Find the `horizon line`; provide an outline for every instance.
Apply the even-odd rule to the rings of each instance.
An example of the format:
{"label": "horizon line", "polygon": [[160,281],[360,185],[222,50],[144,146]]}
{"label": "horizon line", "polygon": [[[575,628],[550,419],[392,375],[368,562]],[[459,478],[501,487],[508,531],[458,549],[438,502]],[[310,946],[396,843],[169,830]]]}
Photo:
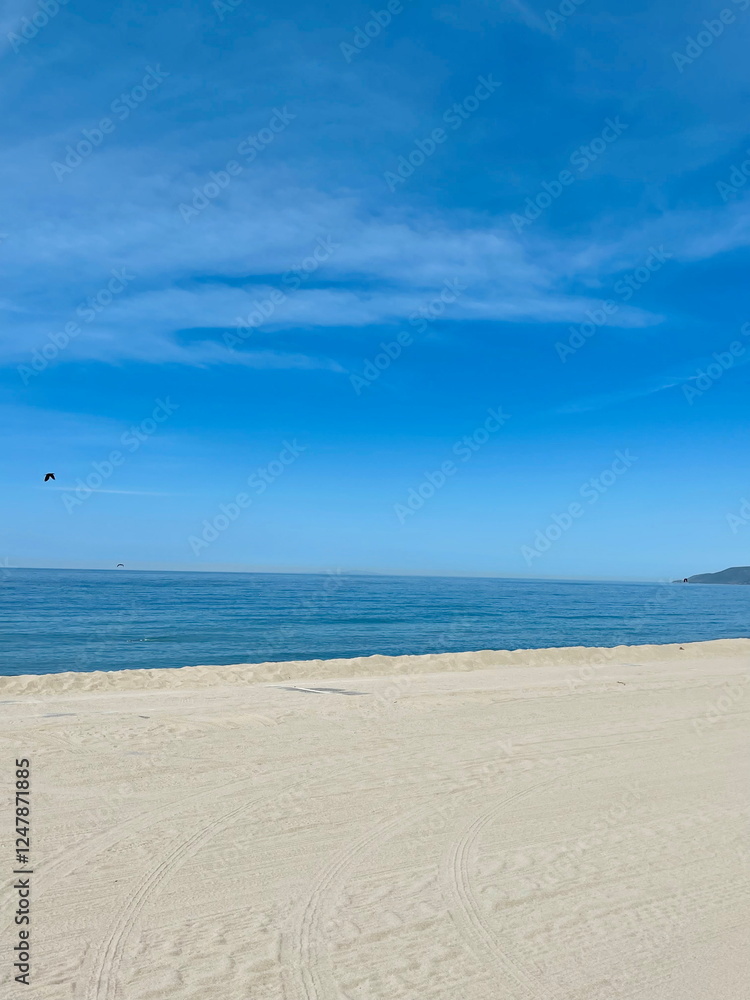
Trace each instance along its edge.
{"label": "horizon line", "polygon": [[302,570],[284,569],[180,568],[176,569],[74,566],[8,566],[0,566],[0,570],[10,574],[13,570],[22,570],[48,572],[113,572],[195,574],[270,575],[356,577],[374,577],[458,579],[479,579],[514,580],[528,582],[600,582],[623,583],[681,583],[684,578],[622,577],[607,577],[585,576],[574,577],[542,576],[520,576],[479,573],[468,573],[388,571],[348,569],[306,569]]}

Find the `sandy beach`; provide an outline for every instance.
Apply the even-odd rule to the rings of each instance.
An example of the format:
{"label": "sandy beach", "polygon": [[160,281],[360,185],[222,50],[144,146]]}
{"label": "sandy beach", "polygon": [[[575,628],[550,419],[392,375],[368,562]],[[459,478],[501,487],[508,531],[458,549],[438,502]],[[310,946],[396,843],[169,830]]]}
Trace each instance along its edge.
{"label": "sandy beach", "polygon": [[12,946],[18,943],[10,823],[3,829],[3,996],[51,1000],[585,1000],[742,1000],[749,997],[750,755],[748,751],[750,639],[691,644],[470,653],[0,678],[0,738],[6,763],[2,807],[10,814],[14,757],[31,761],[31,987],[12,982]]}

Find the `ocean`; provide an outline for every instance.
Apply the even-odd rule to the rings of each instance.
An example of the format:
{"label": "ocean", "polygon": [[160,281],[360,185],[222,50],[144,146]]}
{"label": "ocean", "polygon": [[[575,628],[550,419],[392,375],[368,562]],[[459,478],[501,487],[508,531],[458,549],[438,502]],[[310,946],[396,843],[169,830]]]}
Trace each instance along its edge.
{"label": "ocean", "polygon": [[1,674],[27,674],[346,657],[379,654],[415,654],[477,650],[681,642],[750,636],[750,587],[738,586],[434,577],[98,571],[4,569],[0,581]]}

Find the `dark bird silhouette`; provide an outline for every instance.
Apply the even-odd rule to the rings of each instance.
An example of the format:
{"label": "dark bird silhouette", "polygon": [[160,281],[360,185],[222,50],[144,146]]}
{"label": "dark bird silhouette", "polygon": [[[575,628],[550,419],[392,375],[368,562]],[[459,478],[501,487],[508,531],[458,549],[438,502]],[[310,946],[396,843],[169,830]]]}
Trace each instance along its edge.
{"label": "dark bird silhouette", "polygon": [[44,482],[51,480],[55,481],[55,477],[54,473],[47,473],[44,478]]}
{"label": "dark bird silhouette", "polygon": [[118,565],[117,563],[117,568],[121,568],[120,567],[124,568],[124,564],[120,563]]}

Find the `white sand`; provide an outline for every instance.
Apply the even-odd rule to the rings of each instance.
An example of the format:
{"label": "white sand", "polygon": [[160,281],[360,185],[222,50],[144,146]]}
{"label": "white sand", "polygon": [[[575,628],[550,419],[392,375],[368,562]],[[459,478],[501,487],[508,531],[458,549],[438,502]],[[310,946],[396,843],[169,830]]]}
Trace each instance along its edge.
{"label": "white sand", "polygon": [[3,820],[0,995],[48,1000],[387,1000],[744,1000],[750,999],[749,894],[750,757],[748,750],[750,639],[684,645],[478,653],[11,678],[0,678],[3,816],[9,817],[13,757],[32,758],[33,900],[32,987],[9,983],[13,943],[10,824]]}

